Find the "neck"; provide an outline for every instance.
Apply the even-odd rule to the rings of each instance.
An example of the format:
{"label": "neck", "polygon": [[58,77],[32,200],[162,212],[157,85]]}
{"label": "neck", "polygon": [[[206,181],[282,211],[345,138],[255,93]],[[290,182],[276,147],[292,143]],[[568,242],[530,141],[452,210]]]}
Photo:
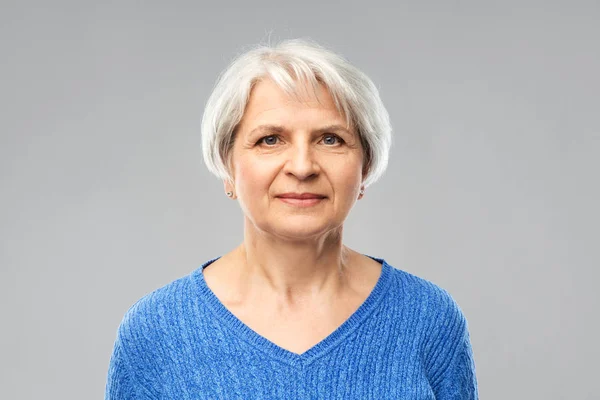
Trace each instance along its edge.
{"label": "neck", "polygon": [[271,234],[257,230],[253,224],[246,220],[244,227],[244,240],[237,250],[244,270],[243,274],[247,283],[259,283],[258,287],[269,288],[275,295],[293,303],[294,298],[304,298],[313,296],[326,291],[338,291],[344,284],[346,279],[345,275],[352,251],[342,245],[342,227],[319,237],[301,240],[293,240],[277,237]]}

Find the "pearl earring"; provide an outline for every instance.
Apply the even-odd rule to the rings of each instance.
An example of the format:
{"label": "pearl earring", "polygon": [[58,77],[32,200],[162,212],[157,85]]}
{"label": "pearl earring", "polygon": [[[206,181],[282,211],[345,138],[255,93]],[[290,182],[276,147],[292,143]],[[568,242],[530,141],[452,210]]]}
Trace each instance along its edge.
{"label": "pearl earring", "polygon": [[230,192],[226,192],[226,194],[228,197],[232,197],[233,196],[233,192],[229,191]]}

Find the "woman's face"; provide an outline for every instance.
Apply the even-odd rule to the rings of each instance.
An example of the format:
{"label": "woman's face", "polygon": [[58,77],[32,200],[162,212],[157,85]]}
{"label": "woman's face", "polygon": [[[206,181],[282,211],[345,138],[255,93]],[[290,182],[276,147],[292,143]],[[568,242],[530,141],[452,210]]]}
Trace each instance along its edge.
{"label": "woman's face", "polygon": [[[359,196],[362,179],[363,153],[361,142],[354,128],[346,126],[345,118],[337,111],[333,100],[327,89],[322,84],[314,91],[305,87],[299,99],[288,95],[270,80],[266,79],[256,83],[252,90],[246,109],[238,128],[232,152],[232,170],[235,186],[235,192],[245,215],[257,229],[288,239],[305,239],[318,237],[340,227]],[[303,200],[285,199],[279,196],[290,193],[295,194],[310,193],[320,195],[321,199]]]}

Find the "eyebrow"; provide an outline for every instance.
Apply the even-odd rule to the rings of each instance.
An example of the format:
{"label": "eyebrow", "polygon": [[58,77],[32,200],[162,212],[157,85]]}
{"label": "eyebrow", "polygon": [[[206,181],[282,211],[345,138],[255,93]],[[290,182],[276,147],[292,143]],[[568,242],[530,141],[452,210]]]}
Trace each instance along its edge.
{"label": "eyebrow", "polygon": [[[280,134],[286,131],[286,128],[280,125],[261,125],[251,130],[250,135],[261,132],[266,133],[276,134]],[[349,134],[351,133],[343,126],[338,124],[333,124],[314,130],[313,133],[338,132],[343,132]]]}
{"label": "eyebrow", "polygon": [[261,132],[266,133],[281,133],[285,132],[285,128],[283,126],[277,125],[260,125],[252,130],[249,134],[250,135]]}

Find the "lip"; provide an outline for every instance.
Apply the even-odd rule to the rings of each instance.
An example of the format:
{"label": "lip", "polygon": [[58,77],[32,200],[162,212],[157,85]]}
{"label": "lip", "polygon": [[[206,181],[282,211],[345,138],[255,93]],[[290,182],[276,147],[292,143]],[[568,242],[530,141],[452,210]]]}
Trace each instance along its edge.
{"label": "lip", "polygon": [[289,192],[280,195],[276,197],[283,202],[296,207],[311,207],[316,205],[322,202],[326,197],[322,195],[314,193],[307,193],[309,192],[301,193],[295,193]]}
{"label": "lip", "polygon": [[321,203],[321,202],[325,200],[325,197],[300,198],[288,197],[278,197],[278,199],[285,203],[286,203],[295,207],[311,207]]}
{"label": "lip", "polygon": [[283,199],[309,200],[314,199],[322,199],[326,197],[326,196],[313,193],[293,193],[289,192],[291,193],[286,193],[276,196]]}

